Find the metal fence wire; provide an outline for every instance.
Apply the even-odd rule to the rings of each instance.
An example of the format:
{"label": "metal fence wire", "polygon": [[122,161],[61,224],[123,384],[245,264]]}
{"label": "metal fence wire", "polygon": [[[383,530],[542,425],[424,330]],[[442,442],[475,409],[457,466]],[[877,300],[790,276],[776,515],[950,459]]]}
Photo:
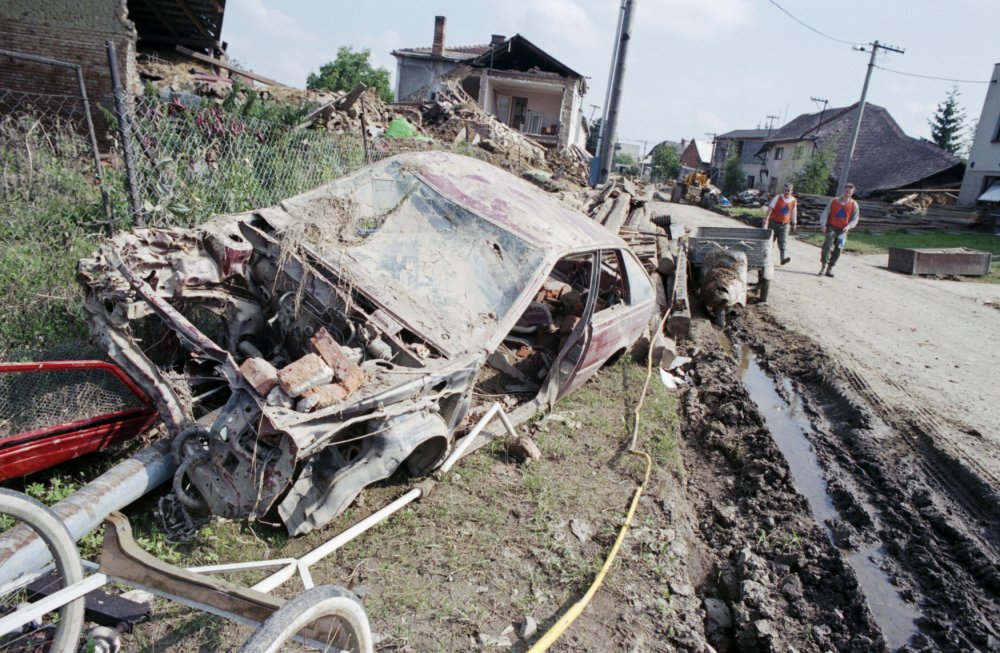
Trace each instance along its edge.
{"label": "metal fence wire", "polygon": [[[207,103],[192,95],[167,100],[148,95],[128,99],[131,127],[126,144],[134,170],[136,202],[142,214],[134,223],[162,226],[193,226],[216,214],[240,212],[268,206],[354,171],[367,164],[404,151],[441,149],[441,144],[426,140],[397,140],[338,134],[321,129],[305,129],[241,114],[243,107]],[[120,178],[111,182],[113,188],[124,190],[127,186],[123,152],[118,152],[122,161],[112,166]],[[129,204],[119,191],[115,194],[116,211],[129,211]]]}
{"label": "metal fence wire", "polygon": [[106,371],[95,369],[69,369],[6,373],[0,369],[0,439],[17,434],[91,418],[129,408],[142,407],[140,400],[125,388],[119,380]]}

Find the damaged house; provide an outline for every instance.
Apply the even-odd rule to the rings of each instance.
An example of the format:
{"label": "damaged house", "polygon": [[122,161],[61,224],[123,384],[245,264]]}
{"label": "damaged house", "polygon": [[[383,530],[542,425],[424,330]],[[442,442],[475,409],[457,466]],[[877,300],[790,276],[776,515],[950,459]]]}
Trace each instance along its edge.
{"label": "damaged house", "polygon": [[[221,35],[226,0],[81,0],[74,2],[55,0],[4,0],[0,16],[0,31],[3,35],[2,48],[14,52],[79,65],[85,83],[92,120],[99,125],[106,125],[99,106],[106,105],[112,86],[105,41],[111,41],[115,46],[119,74],[124,89],[134,93],[142,90],[136,59],[138,50],[157,48],[170,51],[179,46],[201,53],[216,56],[225,55]],[[3,88],[45,96],[79,97],[80,91],[76,75],[67,69],[38,62],[0,56],[0,78]],[[80,109],[76,102],[66,102],[63,109],[67,117],[78,120]]]}
{"label": "damaged house", "polygon": [[[926,140],[907,136],[885,108],[866,102],[850,170],[850,181],[857,185],[859,197],[865,197],[881,191],[938,187],[961,180],[964,169],[961,159]],[[826,146],[835,152],[835,161],[831,176],[831,189],[836,187],[857,117],[858,103],[848,107],[831,109],[821,112],[800,115],[768,136],[756,153],[762,161],[761,178],[765,180],[768,192],[773,194],[802,170],[815,150]]]}
{"label": "damaged house", "polygon": [[509,38],[494,34],[489,45],[445,46],[445,17],[437,16],[432,47],[398,49],[391,52],[397,59],[396,96],[399,101],[419,101],[433,98],[436,84],[448,76],[458,76],[462,88],[487,113],[546,147],[562,151],[573,145],[584,152],[587,136],[582,109],[586,85],[585,78],[548,54],[519,34]]}

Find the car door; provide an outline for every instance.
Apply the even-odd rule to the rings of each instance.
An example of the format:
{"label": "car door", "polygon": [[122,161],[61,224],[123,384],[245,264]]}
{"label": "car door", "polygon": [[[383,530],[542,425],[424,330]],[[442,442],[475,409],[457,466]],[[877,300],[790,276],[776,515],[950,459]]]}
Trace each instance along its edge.
{"label": "car door", "polygon": [[561,378],[559,397],[567,394],[584,382],[610,359],[625,351],[638,336],[649,320],[655,305],[655,294],[648,276],[632,252],[624,249],[607,249],[594,253],[599,263],[592,277],[589,296],[584,315],[587,323],[578,328],[578,337],[567,342],[560,367]]}

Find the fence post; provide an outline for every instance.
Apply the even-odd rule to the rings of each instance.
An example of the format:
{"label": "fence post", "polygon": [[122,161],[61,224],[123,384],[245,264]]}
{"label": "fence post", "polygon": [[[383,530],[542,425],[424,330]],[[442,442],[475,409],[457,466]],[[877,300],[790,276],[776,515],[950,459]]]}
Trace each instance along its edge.
{"label": "fence post", "polygon": [[131,125],[131,118],[128,108],[125,104],[118,71],[115,46],[109,39],[106,43],[110,71],[112,79],[115,109],[118,120],[118,129],[123,151],[124,164],[126,169],[130,205],[135,225],[140,227],[145,226],[145,221],[142,211],[139,197],[130,139]]}

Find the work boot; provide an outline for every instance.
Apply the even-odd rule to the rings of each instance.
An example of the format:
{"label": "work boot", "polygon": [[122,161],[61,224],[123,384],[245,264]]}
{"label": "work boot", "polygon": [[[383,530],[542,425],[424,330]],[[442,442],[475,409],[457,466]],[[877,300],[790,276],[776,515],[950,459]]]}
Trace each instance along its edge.
{"label": "work boot", "polygon": [[825,271],[825,276],[833,278],[835,276],[832,271],[832,266],[831,266]]}
{"label": "work boot", "polygon": [[783,257],[780,262],[781,265],[784,265],[791,261],[790,257]]}
{"label": "work boot", "polygon": [[822,276],[824,273],[826,268],[826,264],[821,264],[821,268],[820,270],[817,274],[817,276]]}

